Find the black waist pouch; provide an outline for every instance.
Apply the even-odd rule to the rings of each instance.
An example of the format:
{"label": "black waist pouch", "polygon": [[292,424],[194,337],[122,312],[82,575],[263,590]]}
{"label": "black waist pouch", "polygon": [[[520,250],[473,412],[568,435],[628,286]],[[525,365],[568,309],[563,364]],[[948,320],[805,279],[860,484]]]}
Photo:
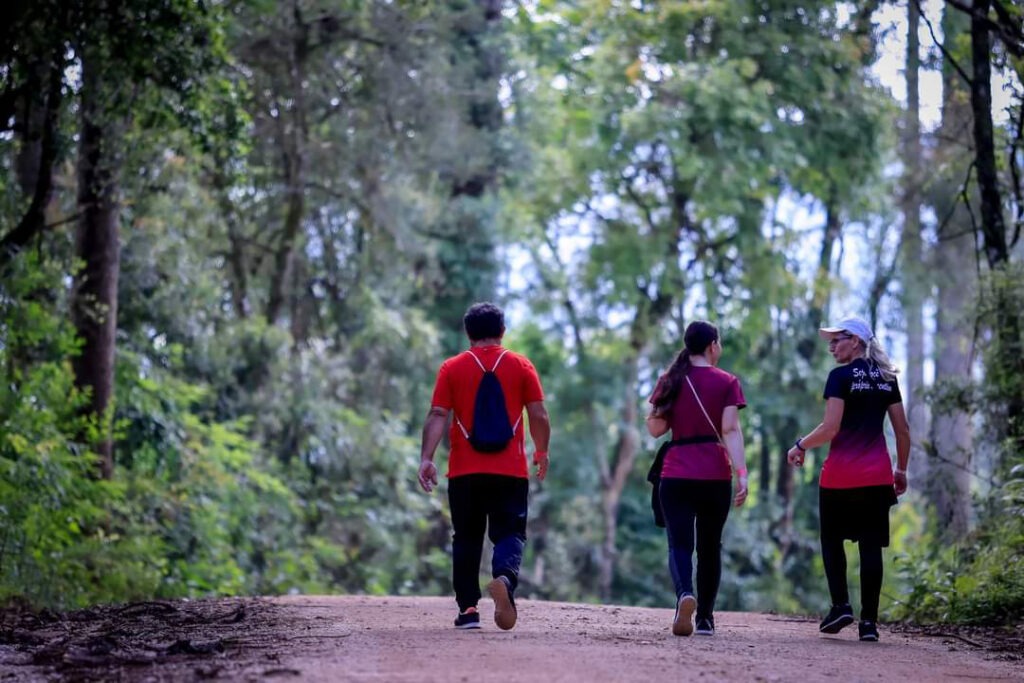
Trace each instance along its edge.
{"label": "black waist pouch", "polygon": [[651,504],[655,525],[662,528],[666,527],[660,499],[660,482],[664,459],[669,449],[673,446],[700,443],[717,442],[718,438],[714,435],[693,437],[667,441],[661,444],[657,451],[653,462],[647,474],[647,479],[652,485]]}

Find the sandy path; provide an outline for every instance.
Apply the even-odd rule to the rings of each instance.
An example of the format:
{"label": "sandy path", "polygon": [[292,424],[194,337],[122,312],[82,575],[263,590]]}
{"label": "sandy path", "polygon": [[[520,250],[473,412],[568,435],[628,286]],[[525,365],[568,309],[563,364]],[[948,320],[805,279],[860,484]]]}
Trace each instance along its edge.
{"label": "sandy path", "polygon": [[51,618],[9,613],[0,632],[0,682],[47,681],[158,683],[185,681],[367,681],[437,683],[597,681],[642,682],[691,680],[722,681],[1024,681],[1024,653],[982,649],[968,637],[911,635],[881,627],[881,643],[859,643],[854,626],[837,636],[820,636],[816,620],[747,613],[718,613],[715,637],[673,637],[669,630],[673,610],[519,600],[519,622],[513,631],[500,631],[492,622],[493,604],[487,597],[480,603],[484,628],[472,632],[453,629],[454,600],[446,598],[339,596],[297,596],[280,598],[150,602],[90,609]]}
{"label": "sandy path", "polygon": [[[716,615],[717,634],[713,637],[673,637],[668,630],[672,610],[546,602],[519,601],[519,624],[510,632],[501,631],[491,622],[492,604],[485,598],[480,604],[485,627],[477,631],[459,631],[450,627],[455,610],[450,598],[282,597],[271,600],[293,615],[297,623],[320,625],[306,630],[307,644],[290,656],[282,656],[279,664],[302,680],[331,681],[665,681],[682,677],[721,681],[995,681],[1024,680],[1024,664],[998,660],[954,640],[894,633],[883,626],[880,643],[859,643],[854,625],[837,636],[820,636],[815,621],[758,614],[725,612]],[[317,630],[332,638],[318,642]]]}

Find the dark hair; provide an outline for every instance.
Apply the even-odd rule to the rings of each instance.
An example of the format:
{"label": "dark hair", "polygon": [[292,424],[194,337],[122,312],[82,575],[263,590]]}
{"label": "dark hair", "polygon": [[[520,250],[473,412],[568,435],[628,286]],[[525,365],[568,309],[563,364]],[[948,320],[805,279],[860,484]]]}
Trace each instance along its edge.
{"label": "dark hair", "polygon": [[503,335],[505,328],[503,311],[493,303],[488,302],[474,303],[465,313],[463,320],[464,327],[468,337],[472,341],[495,338],[499,338]]}
{"label": "dark hair", "polygon": [[684,379],[692,366],[690,359],[691,355],[702,355],[710,345],[720,337],[716,326],[706,321],[698,320],[690,323],[687,327],[684,334],[684,347],[679,353],[672,364],[662,377],[662,388],[654,401],[655,413],[662,414],[669,409],[677,397]]}

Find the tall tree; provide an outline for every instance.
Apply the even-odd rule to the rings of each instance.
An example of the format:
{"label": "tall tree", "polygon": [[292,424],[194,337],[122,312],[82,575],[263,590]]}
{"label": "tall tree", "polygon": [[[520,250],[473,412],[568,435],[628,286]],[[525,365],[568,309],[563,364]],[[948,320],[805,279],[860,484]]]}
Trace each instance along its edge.
{"label": "tall tree", "polygon": [[80,57],[79,115],[80,119],[77,190],[79,213],[76,235],[76,252],[83,265],[74,278],[71,301],[72,318],[84,346],[74,360],[76,385],[90,393],[90,412],[97,424],[93,447],[100,457],[100,475],[110,477],[114,468],[110,424],[113,395],[117,321],[121,207],[120,184],[129,127],[164,120],[161,108],[170,104],[163,96],[186,98],[200,90],[196,81],[216,58],[210,11],[184,0],[168,3],[157,0],[137,0],[127,3],[99,0],[80,6],[82,21],[73,46]]}
{"label": "tall tree", "polygon": [[64,154],[60,121],[64,106],[65,69],[69,66],[66,51],[72,28],[72,10],[63,6],[52,6],[47,3],[18,3],[0,34],[0,63],[5,66],[4,86],[0,98],[0,115],[4,131],[13,130],[19,145],[15,168],[26,208],[14,227],[0,236],[0,264],[5,263],[46,229],[46,212],[54,192],[54,176],[58,162]]}
{"label": "tall tree", "polygon": [[[963,393],[972,383],[971,363],[975,329],[978,323],[974,303],[977,292],[978,257],[969,207],[977,195],[966,182],[970,168],[970,150],[962,141],[969,139],[972,117],[965,85],[952,59],[964,60],[949,53],[944,60],[942,72],[943,86],[942,120],[936,136],[935,157],[940,173],[934,174],[929,196],[938,218],[933,268],[936,272],[957,274],[957,278],[938,278],[936,284],[936,329],[934,341],[935,385],[932,404],[933,423],[927,444],[928,465],[925,492],[936,513],[940,533],[948,540],[964,538],[970,522],[970,475],[972,449],[972,428]],[[943,14],[943,32],[949,45],[957,44],[957,36],[966,36],[969,29],[967,18],[946,7]]]}
{"label": "tall tree", "polygon": [[1007,232],[995,153],[996,139],[993,126],[991,85],[992,23],[988,16],[994,5],[997,11],[1004,8],[999,0],[975,0],[970,10],[971,63],[970,92],[976,174],[980,198],[980,229],[984,254],[992,277],[990,282],[996,347],[993,368],[1006,379],[1004,397],[1006,402],[1007,434],[1018,453],[1024,451],[1024,379],[1024,348],[1021,337],[1021,319],[1017,301],[1012,292],[1013,276],[1010,267],[1010,239]]}
{"label": "tall tree", "polygon": [[902,284],[901,301],[906,324],[907,362],[904,378],[904,399],[911,428],[913,448],[911,462],[914,480],[926,481],[927,463],[922,446],[929,429],[930,419],[924,389],[925,348],[924,307],[929,291],[922,235],[921,213],[924,196],[920,112],[920,95],[919,72],[921,67],[919,34],[921,7],[913,0],[907,4],[907,21],[905,75],[907,92],[907,103],[904,115],[902,157],[904,168],[901,191],[901,211],[903,219],[903,233],[901,246]]}
{"label": "tall tree", "polygon": [[76,253],[84,267],[75,275],[72,293],[72,318],[83,345],[81,352],[74,360],[76,384],[91,393],[90,411],[98,422],[98,438],[94,446],[100,458],[100,470],[103,477],[109,478],[113,471],[113,456],[109,420],[113,389],[117,318],[117,301],[120,247],[120,205],[119,178],[124,151],[119,144],[128,123],[124,101],[118,91],[123,87],[111,69],[112,64],[101,37],[110,28],[99,20],[94,27],[96,41],[82,50],[81,132],[78,165],[78,202],[80,217],[77,226]]}

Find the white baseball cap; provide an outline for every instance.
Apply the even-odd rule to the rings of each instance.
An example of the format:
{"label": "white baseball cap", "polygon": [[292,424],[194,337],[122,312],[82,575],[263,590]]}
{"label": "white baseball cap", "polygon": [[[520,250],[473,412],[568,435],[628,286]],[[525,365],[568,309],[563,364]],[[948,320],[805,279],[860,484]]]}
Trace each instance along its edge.
{"label": "white baseball cap", "polygon": [[848,316],[839,320],[833,324],[819,329],[819,336],[824,339],[829,340],[835,335],[842,332],[846,332],[854,335],[858,337],[866,344],[875,337],[875,336],[868,322],[857,316]]}

